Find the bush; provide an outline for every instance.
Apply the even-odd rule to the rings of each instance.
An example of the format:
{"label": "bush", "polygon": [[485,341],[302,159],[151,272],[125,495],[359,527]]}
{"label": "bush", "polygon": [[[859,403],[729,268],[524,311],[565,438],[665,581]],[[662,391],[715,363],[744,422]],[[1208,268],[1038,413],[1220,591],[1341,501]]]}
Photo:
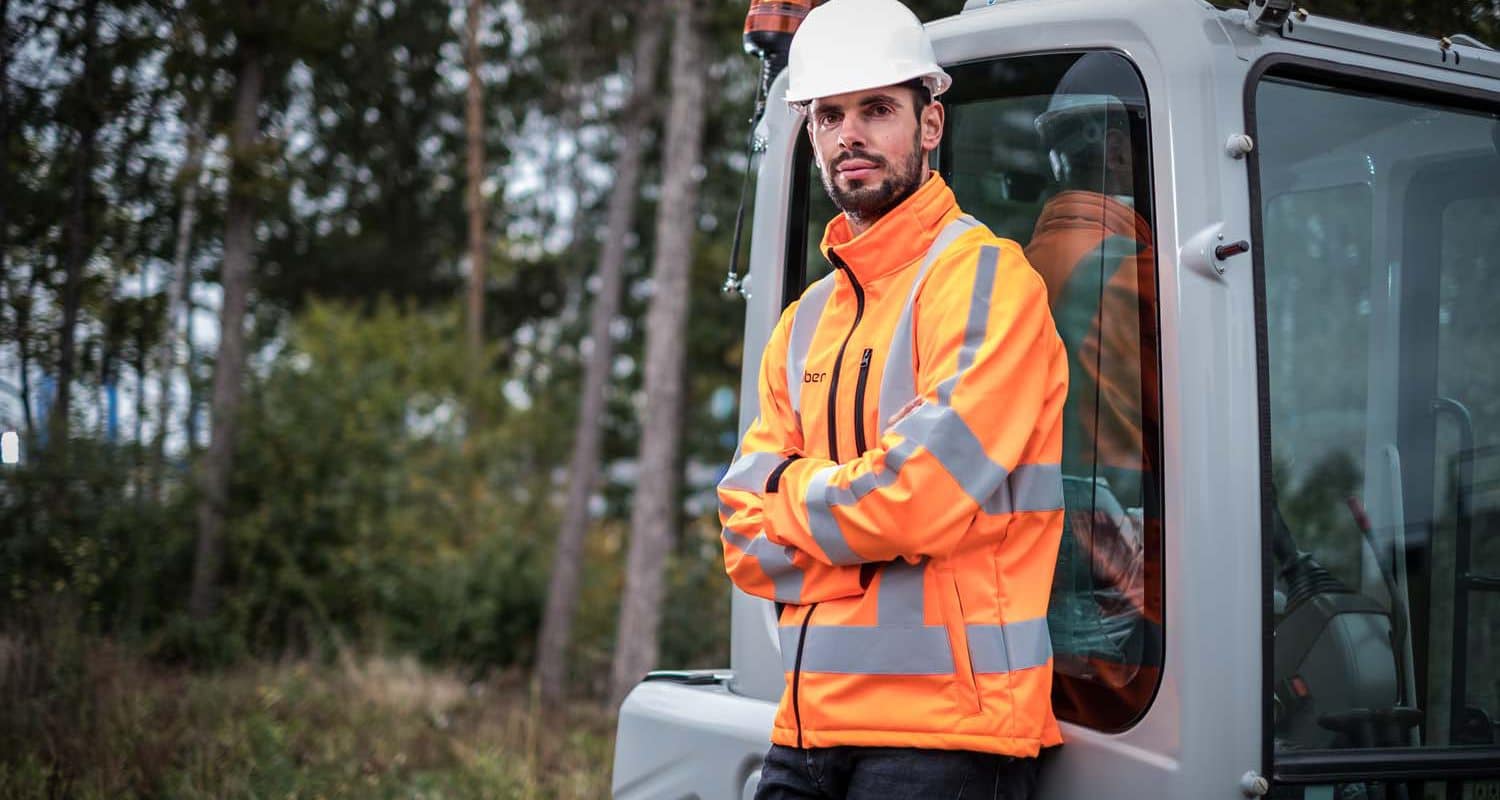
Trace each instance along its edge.
{"label": "bush", "polygon": [[7,602],[0,603],[0,629],[34,630],[56,606],[65,605],[77,612],[73,621],[84,631],[117,633],[129,637],[160,627],[184,595],[192,548],[190,506],[181,490],[162,503],[152,499],[141,468],[144,454],[136,445],[116,445],[89,439],[76,439],[23,467],[5,469],[0,480],[0,566],[0,588]]}
{"label": "bush", "polygon": [[[256,652],[324,652],[350,641],[414,651],[435,660],[462,660],[483,668],[528,662],[537,628],[545,564],[539,563],[536,542],[551,526],[546,472],[533,467],[546,448],[527,413],[508,408],[495,381],[472,393],[466,390],[466,360],[457,313],[401,313],[387,303],[368,315],[315,303],[295,322],[286,347],[257,386],[246,417],[235,473],[225,592],[230,618],[243,621],[243,635]],[[478,435],[468,436],[467,421],[474,413],[488,422]]]}
{"label": "bush", "polygon": [[[9,602],[0,605],[0,630],[33,636],[58,622],[47,609],[61,604],[73,609],[76,630],[140,641],[162,661],[220,668],[250,655],[330,655],[345,646],[393,647],[437,661],[462,661],[477,670],[529,663],[539,622],[546,548],[554,524],[550,497],[552,466],[566,449],[552,440],[560,429],[551,411],[511,409],[495,380],[470,390],[458,313],[450,311],[403,312],[386,303],[368,313],[315,302],[290,324],[273,356],[251,372],[231,481],[220,606],[213,620],[191,621],[184,616],[195,545],[194,494],[186,468],[168,474],[160,501],[149,487],[141,447],[78,439],[32,468],[6,470],[0,480],[0,527],[15,534],[0,537],[0,584]],[[470,436],[470,414],[485,422]]]}

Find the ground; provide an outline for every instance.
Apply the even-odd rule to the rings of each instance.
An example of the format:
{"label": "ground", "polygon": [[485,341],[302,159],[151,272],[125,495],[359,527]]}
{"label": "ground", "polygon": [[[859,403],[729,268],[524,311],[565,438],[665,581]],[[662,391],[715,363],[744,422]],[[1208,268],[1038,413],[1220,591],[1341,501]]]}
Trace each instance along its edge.
{"label": "ground", "polygon": [[152,664],[124,648],[104,642],[83,643],[76,659],[42,656],[12,640],[0,639],[0,702],[8,708],[0,722],[0,797],[130,798],[607,798],[614,723],[591,704],[542,710],[519,678],[503,674],[470,681],[455,671],[420,666],[415,660],[346,655],[330,662],[249,663],[209,674]]}

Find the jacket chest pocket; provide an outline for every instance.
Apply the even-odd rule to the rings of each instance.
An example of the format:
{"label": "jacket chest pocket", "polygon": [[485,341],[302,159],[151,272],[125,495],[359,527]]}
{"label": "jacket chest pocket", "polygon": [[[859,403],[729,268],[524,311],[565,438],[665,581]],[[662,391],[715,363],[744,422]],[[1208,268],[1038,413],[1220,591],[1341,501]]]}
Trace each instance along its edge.
{"label": "jacket chest pocket", "polygon": [[[853,397],[853,410],[851,422],[855,438],[855,456],[862,455],[868,448],[866,413],[866,395],[874,349],[867,347],[862,350]],[[876,426],[882,423],[877,420]]]}

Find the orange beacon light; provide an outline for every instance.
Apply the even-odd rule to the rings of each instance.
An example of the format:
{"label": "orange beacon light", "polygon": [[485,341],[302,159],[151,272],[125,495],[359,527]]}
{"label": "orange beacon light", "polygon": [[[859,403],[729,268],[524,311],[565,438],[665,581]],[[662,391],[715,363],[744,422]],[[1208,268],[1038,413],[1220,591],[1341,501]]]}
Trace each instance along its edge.
{"label": "orange beacon light", "polygon": [[752,0],[746,19],[743,37],[746,53],[768,60],[774,60],[784,65],[791,38],[809,11],[814,7],[821,4],[821,0]]}

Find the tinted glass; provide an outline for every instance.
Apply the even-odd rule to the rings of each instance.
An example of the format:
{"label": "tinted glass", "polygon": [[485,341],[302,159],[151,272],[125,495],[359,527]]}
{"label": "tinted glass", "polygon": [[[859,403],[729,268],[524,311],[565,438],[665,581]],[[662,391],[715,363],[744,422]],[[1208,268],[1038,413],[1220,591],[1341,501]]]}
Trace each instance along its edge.
{"label": "tinted glass", "polygon": [[[1260,83],[1256,98],[1269,415],[1274,598],[1273,697],[1276,750],[1453,747],[1497,749],[1500,713],[1500,319],[1492,307],[1500,292],[1500,130],[1495,115],[1416,102],[1275,76]],[[1435,788],[1408,796],[1468,796],[1494,787],[1476,784],[1464,790]]]}
{"label": "tinted glass", "polygon": [[1162,661],[1161,508],[1155,247],[1152,226],[1148,111],[1143,84],[1128,60],[1110,52],[1005,59],[955,68],[941,167],[963,207],[1001,236],[1017,240],[1047,284],[1054,319],[1069,354],[1070,390],[1064,413],[1063,463],[1066,519],[1049,611],[1055,666],[1054,705],[1060,718],[1103,730],[1122,730],[1145,711],[1156,689]]}

